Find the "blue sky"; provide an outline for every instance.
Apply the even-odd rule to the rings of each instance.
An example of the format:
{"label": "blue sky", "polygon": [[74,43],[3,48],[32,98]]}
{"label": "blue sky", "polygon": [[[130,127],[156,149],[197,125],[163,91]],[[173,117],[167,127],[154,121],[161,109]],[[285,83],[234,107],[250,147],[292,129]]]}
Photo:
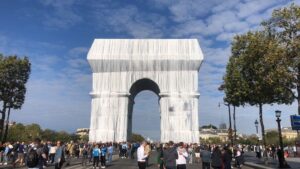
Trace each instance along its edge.
{"label": "blue sky", "polygon": [[[87,51],[95,38],[198,38],[204,54],[205,60],[200,70],[199,77],[199,89],[201,94],[199,104],[199,125],[205,125],[211,123],[217,125],[222,122],[228,122],[227,111],[225,106],[218,107],[218,103],[222,101],[223,94],[217,90],[225,71],[225,67],[230,53],[230,42],[233,36],[251,30],[259,29],[259,23],[264,19],[270,17],[273,9],[288,5],[292,2],[300,5],[300,0],[291,1],[287,0],[201,0],[196,1],[188,0],[118,0],[88,0],[84,1],[74,0],[20,0],[16,1],[4,0],[0,2],[0,52],[6,55],[15,54],[19,56],[28,56],[32,63],[32,72],[27,86],[28,90],[25,103],[21,110],[12,112],[12,120],[25,123],[38,123],[44,128],[74,132],[76,128],[89,127],[90,115],[90,98],[88,94],[91,89],[91,71],[86,60]],[[134,109],[133,124],[134,131],[153,138],[159,139],[159,109],[157,103],[157,96],[153,93],[146,91],[140,93],[136,98],[136,105]],[[258,107],[246,107],[237,109],[237,125],[240,132],[250,134],[255,132],[254,122],[258,117]],[[274,112],[275,108],[283,110],[283,126],[290,126],[289,115],[296,113],[297,104],[286,106],[265,106],[264,115],[266,128],[276,127]],[[144,123],[140,123],[147,119],[151,119]]]}

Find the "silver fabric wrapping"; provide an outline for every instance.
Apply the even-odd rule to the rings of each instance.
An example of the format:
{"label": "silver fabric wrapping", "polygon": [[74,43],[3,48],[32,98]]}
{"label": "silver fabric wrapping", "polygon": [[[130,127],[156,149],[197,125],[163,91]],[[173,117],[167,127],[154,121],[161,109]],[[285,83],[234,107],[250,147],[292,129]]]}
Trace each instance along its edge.
{"label": "silver fabric wrapping", "polygon": [[134,83],[142,79],[147,79],[153,82],[159,87],[159,92],[156,91],[160,99],[159,99],[161,118],[161,142],[166,142],[171,140],[175,142],[199,143],[198,120],[198,100],[199,96],[198,89],[198,72],[204,56],[196,39],[95,39],[87,57],[93,72],[93,84],[91,94],[92,100],[91,107],[91,116],[89,140],[92,142],[109,142],[113,141],[118,142],[125,141],[130,137],[132,122],[128,119],[132,116],[133,96],[130,92]]}

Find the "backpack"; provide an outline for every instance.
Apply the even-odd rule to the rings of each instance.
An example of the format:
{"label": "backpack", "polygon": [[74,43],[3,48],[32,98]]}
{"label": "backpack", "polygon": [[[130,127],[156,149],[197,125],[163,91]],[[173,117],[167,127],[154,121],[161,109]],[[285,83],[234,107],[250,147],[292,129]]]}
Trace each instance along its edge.
{"label": "backpack", "polygon": [[39,161],[39,157],[37,153],[37,151],[32,148],[32,149],[29,150],[27,157],[27,166],[30,168],[36,167],[38,165]]}
{"label": "backpack", "polygon": [[84,155],[88,155],[88,151],[87,148],[83,148],[82,153]]}

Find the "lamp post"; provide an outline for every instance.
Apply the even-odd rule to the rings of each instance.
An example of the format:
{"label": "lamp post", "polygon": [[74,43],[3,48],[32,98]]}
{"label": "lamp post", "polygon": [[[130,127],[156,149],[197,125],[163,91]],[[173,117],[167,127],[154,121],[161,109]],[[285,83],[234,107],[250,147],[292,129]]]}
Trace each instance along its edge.
{"label": "lamp post", "polygon": [[259,125],[257,118],[254,123],[256,128],[256,133],[258,136],[258,123]]}
{"label": "lamp post", "polygon": [[256,128],[257,141],[259,144],[259,140],[258,129],[258,125],[259,123],[257,119],[256,119],[254,123]]}
{"label": "lamp post", "polygon": [[280,110],[276,110],[275,113],[275,114],[277,118],[276,120],[278,124],[278,128],[279,140],[280,150],[277,151],[280,151],[276,153],[278,154],[279,166],[281,168],[289,168],[289,167],[286,162],[284,156],[283,143],[282,139],[281,126],[280,121],[281,123],[280,115],[281,117],[281,112]]}
{"label": "lamp post", "polygon": [[[234,142],[233,144],[232,130],[231,115],[230,105],[231,104],[227,103],[224,102],[223,104],[228,107],[228,113],[229,119],[229,123],[228,136],[231,143],[232,148],[233,146]],[[220,101],[218,106],[219,106],[220,109]]]}

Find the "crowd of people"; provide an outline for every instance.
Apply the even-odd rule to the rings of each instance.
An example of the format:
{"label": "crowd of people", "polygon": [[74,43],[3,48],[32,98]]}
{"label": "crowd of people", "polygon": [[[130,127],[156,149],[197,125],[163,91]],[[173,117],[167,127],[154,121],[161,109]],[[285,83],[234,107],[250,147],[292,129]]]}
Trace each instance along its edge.
{"label": "crowd of people", "polygon": [[[239,168],[241,167],[244,161],[243,155],[243,151],[238,147],[232,148],[227,145],[221,148],[219,147],[221,146],[213,145],[185,144],[181,142],[175,145],[171,140],[169,143],[161,144],[156,147],[158,153],[157,160],[158,167],[161,169],[187,169],[187,163],[198,163],[202,162],[202,169],[210,169],[210,167],[217,169],[231,169],[232,158],[235,158],[235,165]],[[147,158],[149,158],[149,154],[146,147],[149,145],[144,141],[139,148],[137,153],[138,159],[138,165],[140,169],[145,169],[147,166]]]}
{"label": "crowd of people", "polygon": [[60,141],[53,143],[49,141],[48,142],[44,142],[37,138],[31,143],[26,144],[23,142],[17,142],[13,143],[7,142],[4,144],[0,144],[0,165],[8,165],[10,164],[14,167],[22,166],[26,166],[29,168],[35,168],[41,169],[45,168],[50,165],[54,165],[56,169],[60,169],[64,164],[68,165],[70,163],[70,159],[75,158],[80,159],[83,166],[85,166],[89,163],[93,163],[93,166],[98,167],[100,161],[101,168],[105,168],[107,162],[112,162],[113,147],[113,143],[101,144],[90,144],[82,142],[80,143],[75,143],[72,141],[68,143],[64,143]]}
{"label": "crowd of people", "polygon": [[[76,143],[72,141],[67,143],[62,143],[61,141],[53,142],[44,142],[39,139],[35,139],[32,143],[17,142],[13,143],[7,142],[3,144],[0,144],[0,165],[6,165],[10,164],[14,167],[19,166],[26,166],[29,168],[34,168],[43,169],[50,165],[54,165],[56,169],[60,169],[64,165],[70,164],[71,159],[79,159],[76,161],[80,161],[82,166],[92,165],[95,168],[106,168],[108,164],[113,161],[113,155],[117,156],[121,159],[137,159],[139,169],[146,169],[149,165],[149,158],[155,158],[159,169],[186,169],[188,163],[199,163],[203,169],[210,169],[211,167],[215,169],[230,169],[233,163],[238,169],[244,164],[244,151],[251,151],[256,152],[256,158],[270,158],[277,159],[278,149],[276,146],[272,145],[264,149],[261,145],[247,145],[243,146],[239,145],[234,147],[227,145],[222,145],[186,144],[181,142],[176,144],[171,141],[163,144],[157,143],[151,143],[144,141],[141,143],[134,142],[134,143],[125,142],[117,143],[94,143],[80,142]],[[286,152],[294,152],[293,146],[292,148],[287,147]],[[156,151],[156,153],[151,152]]]}

